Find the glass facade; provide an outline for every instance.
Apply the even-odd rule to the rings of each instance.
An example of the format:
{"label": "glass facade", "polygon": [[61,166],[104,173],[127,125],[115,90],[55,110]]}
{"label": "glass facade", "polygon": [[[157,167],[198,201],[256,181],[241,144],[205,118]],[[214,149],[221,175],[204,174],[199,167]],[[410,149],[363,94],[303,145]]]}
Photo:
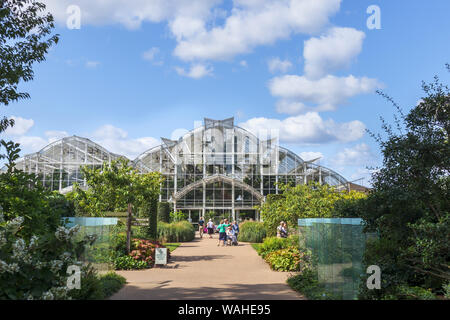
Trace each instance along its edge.
{"label": "glass facade", "polygon": [[316,267],[318,281],[334,299],[353,300],[357,299],[359,290],[362,283],[361,278],[364,274],[362,261],[366,243],[369,238],[377,237],[376,233],[363,233],[363,220],[358,218],[310,218],[310,219],[298,219],[300,247],[308,247],[312,251]]}
{"label": "glass facade", "polygon": [[119,158],[120,156],[109,152],[97,144],[88,139],[75,136],[71,136],[57,141],[47,146],[37,153],[27,155],[17,161],[16,168],[28,173],[35,173],[40,179],[44,186],[52,190],[58,190],[61,192],[69,191],[74,183],[85,186],[85,181],[81,170],[81,166],[101,167],[103,163]]}
{"label": "glass facade", "polygon": [[81,256],[81,261],[85,264],[91,264],[97,271],[102,272],[113,270],[110,257],[110,253],[113,229],[117,224],[119,218],[80,217],[65,217],[63,220],[67,229],[77,225],[81,226],[79,231],[74,238],[81,241],[86,235],[95,235],[95,241],[90,245],[86,245]]}
{"label": "glass facade", "polygon": [[[207,210],[226,210],[236,219],[236,212],[252,210],[263,201],[266,195],[278,193],[277,183],[305,184],[311,181],[332,185],[341,188],[347,188],[348,184],[345,178],[330,169],[305,161],[292,152],[279,146],[277,137],[269,134],[263,139],[235,125],[233,118],[222,120],[204,119],[203,125],[189,132],[176,141],[162,138],[162,144],[145,152],[131,162],[142,173],[158,171],[164,175],[165,180],[161,188],[160,201],[171,202],[176,210],[184,210],[204,215]],[[74,136],[57,141],[37,153],[26,156],[18,162],[17,167],[28,172],[34,172],[40,176],[44,185],[54,190],[66,192],[75,181],[83,186],[84,182],[79,166],[101,166],[102,162],[122,157],[109,152],[100,146],[87,139]]]}

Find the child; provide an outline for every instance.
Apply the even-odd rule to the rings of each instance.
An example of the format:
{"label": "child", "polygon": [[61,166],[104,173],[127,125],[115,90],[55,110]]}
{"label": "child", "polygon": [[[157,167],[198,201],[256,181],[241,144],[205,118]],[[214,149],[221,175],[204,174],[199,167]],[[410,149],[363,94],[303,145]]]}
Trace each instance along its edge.
{"label": "child", "polygon": [[231,226],[229,226],[226,230],[226,234],[227,238],[226,238],[227,240],[226,241],[227,245],[231,245],[233,241],[234,232],[233,231]]}

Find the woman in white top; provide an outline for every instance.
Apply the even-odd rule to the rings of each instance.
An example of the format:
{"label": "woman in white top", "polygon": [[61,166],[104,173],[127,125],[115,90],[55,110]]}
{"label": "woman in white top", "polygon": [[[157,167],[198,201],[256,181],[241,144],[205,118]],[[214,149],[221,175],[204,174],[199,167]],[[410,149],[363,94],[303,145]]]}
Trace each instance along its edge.
{"label": "woman in white top", "polygon": [[208,223],[207,224],[207,229],[209,237],[212,238],[212,236],[214,232],[214,222],[213,224],[212,219],[209,219]]}

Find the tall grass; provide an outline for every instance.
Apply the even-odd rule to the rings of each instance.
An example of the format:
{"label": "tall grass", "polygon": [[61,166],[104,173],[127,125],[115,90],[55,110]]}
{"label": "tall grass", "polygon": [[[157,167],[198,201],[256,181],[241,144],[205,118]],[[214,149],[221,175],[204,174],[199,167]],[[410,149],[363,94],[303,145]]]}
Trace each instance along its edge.
{"label": "tall grass", "polygon": [[192,241],[195,237],[195,229],[191,223],[187,221],[182,221],[178,222],[168,223],[163,222],[159,222],[157,228],[157,236],[161,241],[166,242],[183,242]]}
{"label": "tall grass", "polygon": [[244,242],[261,243],[266,236],[266,230],[262,222],[251,221],[248,221],[241,223],[239,227],[240,231],[238,236],[238,240]]}

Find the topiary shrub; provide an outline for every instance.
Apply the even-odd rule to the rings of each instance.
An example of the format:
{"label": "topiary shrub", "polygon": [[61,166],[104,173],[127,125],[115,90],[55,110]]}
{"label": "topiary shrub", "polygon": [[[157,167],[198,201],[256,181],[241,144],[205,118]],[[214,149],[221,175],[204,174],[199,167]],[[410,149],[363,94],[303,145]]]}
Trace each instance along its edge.
{"label": "topiary shrub", "polygon": [[238,237],[238,241],[244,242],[261,243],[266,236],[266,230],[262,222],[251,221],[242,222],[239,226],[240,231]]}
{"label": "topiary shrub", "polygon": [[147,232],[149,238],[152,239],[156,239],[157,237],[157,225],[158,221],[157,217],[158,203],[158,199],[159,198],[155,197],[149,201],[145,208],[147,212],[147,215],[149,220],[149,224]]}
{"label": "topiary shrub", "polygon": [[170,203],[166,202],[159,202],[158,205],[158,221],[168,223],[170,222],[170,216],[171,208]]}
{"label": "topiary shrub", "polygon": [[195,229],[191,223],[187,221],[180,221],[178,222],[168,223],[160,222],[158,225],[157,234],[157,238],[164,242],[183,242],[192,241],[195,237]]}

